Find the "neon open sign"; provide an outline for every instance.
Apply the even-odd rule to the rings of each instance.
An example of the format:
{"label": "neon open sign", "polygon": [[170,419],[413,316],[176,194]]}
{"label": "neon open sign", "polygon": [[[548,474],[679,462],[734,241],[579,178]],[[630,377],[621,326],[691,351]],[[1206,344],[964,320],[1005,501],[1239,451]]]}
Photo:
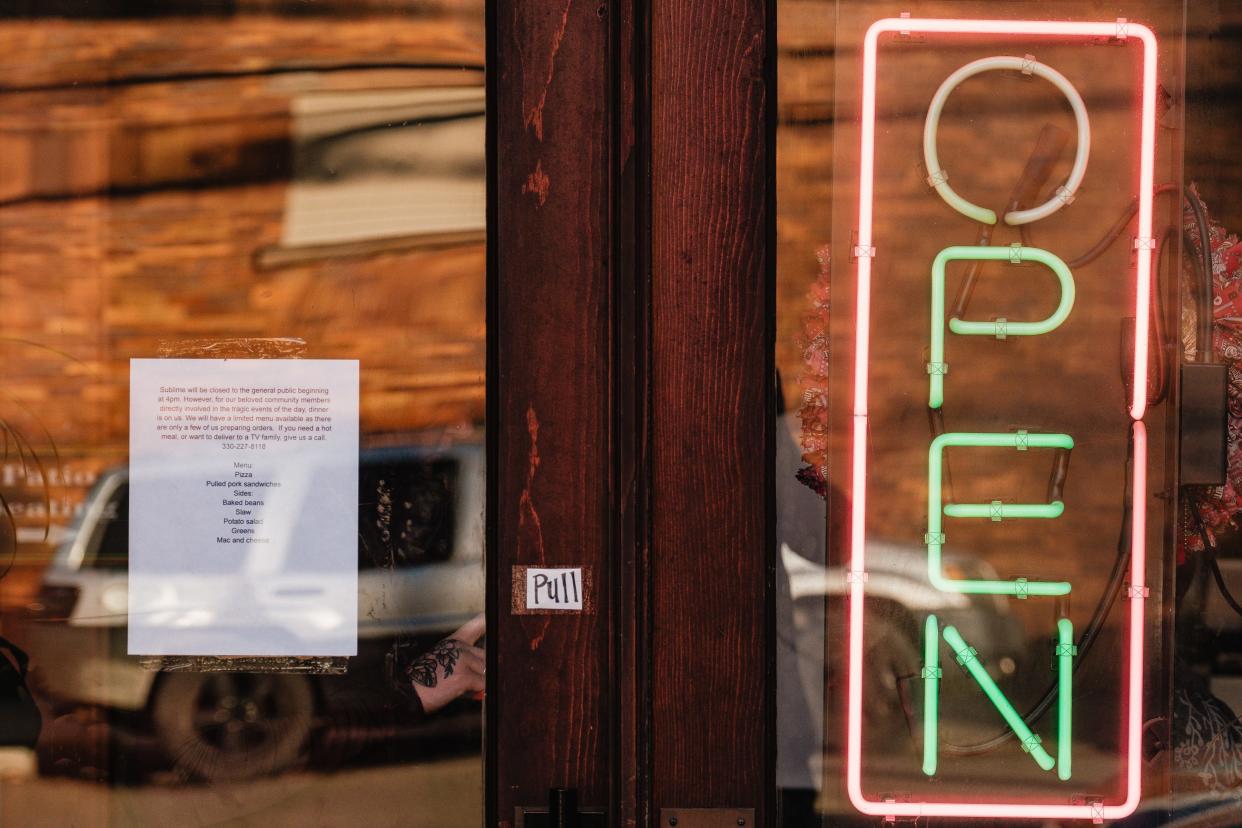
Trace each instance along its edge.
{"label": "neon open sign", "polygon": [[[864,40],[857,242],[853,250],[856,262],[856,314],[851,472],[849,655],[847,698],[847,788],[852,804],[863,813],[891,817],[966,817],[1106,820],[1131,814],[1140,802],[1144,635],[1147,435],[1144,421],[1147,389],[1155,146],[1156,40],[1149,28],[1124,21],[1082,22],[892,18],[874,22]],[[1068,792],[1039,801],[972,801],[969,791],[934,798],[868,798],[863,786],[864,706],[864,623],[867,598],[868,396],[871,339],[873,263],[879,255],[873,235],[876,147],[877,45],[884,33],[923,35],[934,48],[937,35],[997,36],[1093,43],[1105,39],[1135,39],[1142,47],[1138,121],[1137,223],[1131,279],[1135,296],[1129,412],[1132,457],[1130,555],[1122,716],[1123,796],[1075,801]],[[948,206],[979,223],[1017,226],[1045,219],[1071,202],[1086,175],[1090,146],[1089,116],[1080,94],[1061,72],[1031,56],[999,55],[970,62],[948,75],[933,98],[925,122],[922,148],[930,185]],[[937,126],[947,96],[966,78],[996,70],[1016,71],[1052,83],[1069,102],[1078,128],[1076,156],[1068,176],[1044,204],[999,215],[969,201],[954,190],[938,155]],[[954,392],[945,347],[954,337],[1039,338],[1059,329],[1074,312],[1077,284],[1069,266],[1052,252],[1032,246],[947,245],[929,262],[907,266],[924,268],[932,300],[927,345],[927,406],[937,411]],[[1066,784],[1073,778],[1074,730],[1073,683],[1075,652],[1073,623],[1061,612],[1050,632],[1057,693],[1055,725],[1037,734],[994,680],[963,632],[930,614],[922,628],[922,774],[932,780],[940,771],[939,722],[942,663],[956,661],[1014,734],[1033,774],[1049,774]],[[1055,492],[1043,502],[944,502],[943,467],[945,450],[1002,449],[1055,456],[1075,447],[1074,433],[1019,430],[1002,432],[946,431],[927,441],[927,574],[932,586],[949,593],[1011,596],[1031,600],[1054,600],[1073,594],[1074,584],[1067,580],[961,578],[941,564],[948,543],[946,519],[1057,521],[1068,507]],[[1056,308],[1043,320],[1023,321],[945,318],[945,268],[955,260],[1034,264],[1051,273],[1060,289]]]}

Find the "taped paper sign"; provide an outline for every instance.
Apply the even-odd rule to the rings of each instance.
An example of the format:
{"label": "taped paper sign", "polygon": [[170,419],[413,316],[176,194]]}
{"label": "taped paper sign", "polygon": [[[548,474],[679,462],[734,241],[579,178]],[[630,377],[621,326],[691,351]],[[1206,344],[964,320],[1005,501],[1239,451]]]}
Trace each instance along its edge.
{"label": "taped paper sign", "polygon": [[512,580],[511,613],[515,615],[592,614],[595,610],[591,567],[551,567],[519,565],[512,567]]}
{"label": "taped paper sign", "polygon": [[345,656],[357,654],[358,362],[353,360],[201,359],[138,359],[131,361],[129,509],[130,526],[128,651],[134,655],[282,656]]}

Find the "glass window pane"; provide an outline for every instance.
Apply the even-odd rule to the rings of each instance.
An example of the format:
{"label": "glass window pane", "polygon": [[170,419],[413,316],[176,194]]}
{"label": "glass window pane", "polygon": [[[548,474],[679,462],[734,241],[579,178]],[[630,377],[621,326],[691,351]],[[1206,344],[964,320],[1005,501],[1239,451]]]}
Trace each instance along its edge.
{"label": "glass window pane", "polygon": [[[1042,818],[1059,825],[1100,812],[1125,824],[1165,824],[1175,812],[1204,819],[1237,809],[1237,776],[1221,770],[1237,759],[1235,573],[1237,517],[1230,478],[1208,481],[1186,458],[1224,459],[1226,395],[1234,395],[1232,202],[1226,191],[1229,102],[1207,91],[1232,74],[1214,57],[1237,15],[1174,3],[834,2],[779,0],[778,12],[777,245],[777,366],[783,383],[775,470],[778,511],[778,783],[784,826],[864,824],[884,815],[956,824],[967,817]],[[826,529],[822,561],[804,553],[812,527]]]}
{"label": "glass window pane", "polygon": [[[29,683],[40,717],[19,706],[0,728],[0,823],[98,826],[370,824],[473,826],[482,822],[481,699],[473,687],[433,696],[428,651],[483,612],[485,228],[483,3],[392,0],[54,0],[8,3],[0,17],[0,381],[0,633],[30,655]],[[324,542],[302,529],[319,518],[305,505],[341,481],[321,468],[265,470],[282,488],[247,488],[238,477],[189,514],[221,519],[223,537],[261,537],[278,524],[297,544],[210,548],[191,577],[155,578],[165,603],[131,624],[139,559],[169,568],[201,539],[180,516],[175,483],[216,479],[189,464],[163,463],[168,482],[152,501],[130,456],[134,360],[264,361],[289,375],[316,360],[358,362],[359,442],[349,450],[359,487],[333,524],[346,539],[331,550],[348,568],[322,577]],[[191,641],[197,632],[227,630],[234,653],[277,636],[289,654],[276,657],[136,653],[129,635],[148,621]],[[275,440],[278,411],[263,409],[250,428],[234,423],[226,450],[258,466],[263,433]],[[356,629],[356,654],[334,658],[305,650],[318,626]],[[284,411],[290,435],[314,431],[313,414]],[[167,410],[161,423],[191,428],[200,412]],[[241,625],[258,607],[270,625],[262,631]],[[356,606],[355,618],[332,613],[342,602]],[[458,652],[458,676],[475,677]]]}

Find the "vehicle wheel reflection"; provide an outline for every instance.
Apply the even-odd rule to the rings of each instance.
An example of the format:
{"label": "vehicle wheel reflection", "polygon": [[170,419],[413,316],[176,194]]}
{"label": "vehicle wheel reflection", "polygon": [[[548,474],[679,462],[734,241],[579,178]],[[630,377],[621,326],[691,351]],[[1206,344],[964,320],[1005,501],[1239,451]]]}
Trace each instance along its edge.
{"label": "vehicle wheel reflection", "polygon": [[864,692],[862,702],[865,732],[864,738],[868,744],[889,751],[899,750],[903,744],[909,745],[910,730],[909,717],[906,708],[910,677],[919,675],[920,659],[912,636],[896,619],[869,617],[864,624]]}
{"label": "vehicle wheel reflection", "polygon": [[[862,707],[864,741],[870,753],[889,753],[907,750],[911,747],[911,724],[916,700],[911,697],[911,680],[919,675],[921,661],[916,642],[916,629],[913,620],[903,609],[883,607],[883,611],[868,611],[864,623],[864,642],[862,662],[864,666]],[[843,748],[845,744],[845,713],[848,647],[843,636],[838,646],[829,645],[828,674],[830,699],[840,715],[831,717],[827,723],[827,741],[829,745]],[[829,615],[845,625],[844,607],[837,602],[830,602]]]}
{"label": "vehicle wheel reflection", "polygon": [[277,773],[295,764],[304,754],[313,723],[314,697],[308,680],[305,676],[234,673],[167,674],[156,688],[152,714],[159,742],[180,773],[208,782],[240,780]]}

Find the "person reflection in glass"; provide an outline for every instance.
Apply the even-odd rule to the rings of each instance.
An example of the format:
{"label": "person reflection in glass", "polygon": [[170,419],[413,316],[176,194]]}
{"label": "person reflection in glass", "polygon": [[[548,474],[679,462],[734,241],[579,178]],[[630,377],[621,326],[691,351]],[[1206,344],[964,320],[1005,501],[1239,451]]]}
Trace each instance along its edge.
{"label": "person reflection in glass", "polygon": [[815,806],[822,783],[823,727],[823,696],[825,595],[797,595],[791,583],[790,570],[824,567],[825,563],[826,506],[823,498],[797,480],[797,473],[803,462],[797,438],[800,426],[796,412],[786,412],[779,374],[776,381],[777,415],[776,425],[777,591],[777,784],[780,791],[781,828],[818,828],[822,823]]}
{"label": "person reflection in glass", "polygon": [[484,648],[475,645],[485,633],[485,615],[479,614],[423,654],[400,665],[397,671],[398,689],[425,714],[433,713],[462,697],[481,694],[485,687],[486,660]]}

